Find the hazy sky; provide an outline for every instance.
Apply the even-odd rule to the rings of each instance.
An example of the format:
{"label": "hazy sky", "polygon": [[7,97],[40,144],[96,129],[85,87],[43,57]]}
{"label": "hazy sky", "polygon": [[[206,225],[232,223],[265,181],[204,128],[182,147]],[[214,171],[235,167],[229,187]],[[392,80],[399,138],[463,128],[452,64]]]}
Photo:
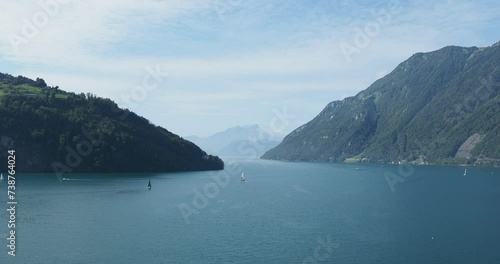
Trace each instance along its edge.
{"label": "hazy sky", "polygon": [[237,0],[173,1],[151,0],[18,0],[0,2],[0,72],[26,76],[32,78],[43,77],[49,85],[57,85],[66,91],[92,93],[109,98],[179,135],[208,135],[235,125],[258,124],[267,128],[276,117],[276,112],[285,110],[291,118],[280,128],[288,132],[309,121],[320,112],[327,103],[355,94],[392,70],[401,62],[416,52],[432,51],[448,45],[471,46],[488,46],[500,40],[500,6],[497,1],[403,1]]}

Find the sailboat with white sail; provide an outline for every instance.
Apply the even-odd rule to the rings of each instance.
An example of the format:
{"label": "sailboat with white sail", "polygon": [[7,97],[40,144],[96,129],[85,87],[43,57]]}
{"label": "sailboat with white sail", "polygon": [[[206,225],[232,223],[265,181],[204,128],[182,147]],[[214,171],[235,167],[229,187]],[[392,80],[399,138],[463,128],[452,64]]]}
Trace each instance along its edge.
{"label": "sailboat with white sail", "polygon": [[466,167],[464,171],[464,176],[466,176],[467,172],[467,171]]}
{"label": "sailboat with white sail", "polygon": [[245,181],[246,179],[245,178],[244,173],[243,171],[240,177],[240,181]]}
{"label": "sailboat with white sail", "polygon": [[149,180],[147,188],[149,189],[147,190],[151,190],[152,185],[151,187],[151,181]]}

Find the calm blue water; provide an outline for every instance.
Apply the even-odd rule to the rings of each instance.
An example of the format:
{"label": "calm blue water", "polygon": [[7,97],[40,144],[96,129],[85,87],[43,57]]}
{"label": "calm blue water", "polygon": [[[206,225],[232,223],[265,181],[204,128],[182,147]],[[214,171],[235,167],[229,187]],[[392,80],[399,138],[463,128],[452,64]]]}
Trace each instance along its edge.
{"label": "calm blue water", "polygon": [[[7,255],[6,181],[0,185],[0,232],[0,263],[399,263],[500,263],[500,170],[488,168],[468,168],[466,178],[461,167],[416,167],[413,173],[391,191],[384,176],[388,172],[398,174],[398,166],[297,163],[265,161],[250,161],[238,161],[226,168],[233,171],[228,186],[222,187],[211,177],[220,174],[212,172],[157,174],[66,175],[70,180],[60,183],[54,175],[44,174],[18,175],[17,192],[18,199],[17,256],[13,258]],[[244,170],[247,182],[240,182],[238,170]],[[154,186],[150,192],[146,188],[148,178]],[[205,199],[196,199],[199,190]],[[178,205],[184,208],[184,217]]]}

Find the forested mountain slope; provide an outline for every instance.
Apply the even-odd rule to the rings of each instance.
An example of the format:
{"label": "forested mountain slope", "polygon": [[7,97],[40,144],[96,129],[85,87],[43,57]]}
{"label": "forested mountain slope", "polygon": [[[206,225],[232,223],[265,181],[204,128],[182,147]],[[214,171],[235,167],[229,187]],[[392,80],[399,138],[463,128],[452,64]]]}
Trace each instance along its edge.
{"label": "forested mountain slope", "polygon": [[500,165],[500,45],[498,44],[486,48],[449,46],[433,52],[415,54],[395,68],[391,73],[375,82],[369,87],[355,96],[332,102],[313,120],[290,133],[280,145],[264,154],[262,158],[267,159],[302,161],[349,161],[394,162],[404,161],[418,163],[470,163],[494,165]]}
{"label": "forested mountain slope", "polygon": [[42,79],[32,80],[21,76],[17,77],[0,73],[0,152],[4,166],[0,166],[0,170],[4,171],[7,163],[5,159],[8,149],[12,148],[16,150],[17,171],[22,172],[156,172],[223,169],[224,164],[218,157],[209,155],[194,144],[189,142],[161,127],[153,125],[147,120],[127,110],[121,109],[112,101],[89,94],[75,94],[62,91],[55,87],[48,87]]}

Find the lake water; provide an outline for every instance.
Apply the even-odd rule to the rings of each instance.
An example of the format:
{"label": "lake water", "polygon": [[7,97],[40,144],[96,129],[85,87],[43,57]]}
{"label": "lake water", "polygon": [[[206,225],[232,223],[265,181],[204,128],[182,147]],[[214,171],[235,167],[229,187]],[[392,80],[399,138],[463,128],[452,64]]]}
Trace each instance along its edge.
{"label": "lake water", "polygon": [[[0,186],[0,230],[1,234],[0,263],[399,263],[500,263],[500,170],[489,168],[467,168],[467,176],[463,176],[464,169],[457,167],[424,166],[411,169],[397,166],[301,163],[249,160],[238,160],[225,168],[232,173],[227,184],[227,175],[220,172],[173,173],[167,174],[64,175],[69,179],[60,183],[54,174],[17,174],[17,240],[16,257],[7,256],[7,197],[5,180]],[[397,182],[392,192],[384,175],[400,175],[404,182]],[[239,170],[244,171],[247,179],[244,183],[239,180]],[[152,183],[152,191],[145,189],[150,178]]]}

